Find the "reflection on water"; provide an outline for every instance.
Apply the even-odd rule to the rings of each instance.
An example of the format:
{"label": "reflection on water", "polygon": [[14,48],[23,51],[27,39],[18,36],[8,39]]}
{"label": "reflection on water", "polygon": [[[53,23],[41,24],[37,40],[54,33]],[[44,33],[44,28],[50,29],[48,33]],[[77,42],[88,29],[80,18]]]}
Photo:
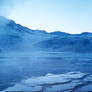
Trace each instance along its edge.
{"label": "reflection on water", "polygon": [[80,55],[76,57],[77,56],[71,56],[71,57],[69,56],[65,57],[61,55],[62,56],[54,57],[56,56],[44,57],[34,57],[36,58],[29,57],[7,58],[1,58],[0,61],[0,89],[1,91],[4,87],[5,88],[10,85],[10,86],[14,83],[18,81],[18,82],[22,79],[34,76],[39,76],[46,75],[48,73],[58,74],[70,72],[74,71],[78,71],[86,73],[92,73],[92,60],[91,55],[87,57],[86,57],[83,55],[80,56]]}

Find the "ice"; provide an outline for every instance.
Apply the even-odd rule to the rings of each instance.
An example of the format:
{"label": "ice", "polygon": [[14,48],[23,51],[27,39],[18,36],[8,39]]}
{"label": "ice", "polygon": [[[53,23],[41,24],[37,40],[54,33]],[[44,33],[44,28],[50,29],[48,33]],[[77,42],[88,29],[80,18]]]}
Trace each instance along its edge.
{"label": "ice", "polygon": [[37,91],[50,92],[65,91],[73,89],[78,85],[82,84],[82,82],[80,81],[86,74],[79,72],[68,72],[70,73],[56,75],[52,74],[50,74],[50,73],[45,76],[30,78],[26,80],[24,80],[19,83],[15,84],[15,86],[11,87],[10,87],[4,91],[30,91],[34,92]]}
{"label": "ice", "polygon": [[55,85],[51,87],[47,88],[45,92],[51,92],[58,91],[62,91],[72,89],[78,85],[79,84],[81,84],[78,80],[77,81],[73,81],[73,82],[61,85]]}
{"label": "ice", "polygon": [[42,89],[41,86],[36,86],[32,87],[21,84],[17,84],[13,87],[11,87],[4,91],[40,91]]}
{"label": "ice", "polygon": [[43,77],[44,76],[41,77],[28,79],[28,80],[23,81],[24,83],[34,86],[32,85],[37,85],[50,84],[59,83],[63,83],[71,81],[72,78],[75,79],[83,77],[85,74],[79,72],[75,73],[73,72],[69,72],[71,73],[57,75],[48,75],[50,76],[47,75]]}

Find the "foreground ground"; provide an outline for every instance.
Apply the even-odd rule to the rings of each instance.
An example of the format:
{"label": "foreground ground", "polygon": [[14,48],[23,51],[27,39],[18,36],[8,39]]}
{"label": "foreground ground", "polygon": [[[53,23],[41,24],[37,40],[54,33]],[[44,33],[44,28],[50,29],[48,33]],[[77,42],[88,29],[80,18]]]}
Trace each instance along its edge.
{"label": "foreground ground", "polygon": [[28,92],[26,91],[33,92],[92,92],[92,75],[90,74],[86,74],[78,72],[68,72],[70,73],[56,75],[50,74],[45,75],[47,76],[38,77],[30,78],[26,80],[21,81],[21,82],[16,84],[12,87],[10,87],[4,91],[0,91],[2,92],[9,91],[15,91],[20,92],[18,91],[23,91]]}

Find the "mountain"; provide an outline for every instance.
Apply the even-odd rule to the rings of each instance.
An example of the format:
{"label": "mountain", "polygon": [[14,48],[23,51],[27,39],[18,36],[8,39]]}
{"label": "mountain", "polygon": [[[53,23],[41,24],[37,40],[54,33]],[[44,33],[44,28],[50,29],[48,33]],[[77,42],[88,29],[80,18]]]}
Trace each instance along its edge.
{"label": "mountain", "polygon": [[65,52],[63,51],[78,52],[83,52],[87,53],[92,52],[92,33],[86,32],[79,34],[71,34],[63,32],[58,31],[49,33],[43,30],[33,30],[23,26],[19,24],[17,24],[12,20],[10,20],[6,18],[0,16],[0,52],[8,52],[6,51],[12,52],[16,51],[17,52],[23,52],[27,51],[25,52],[40,51],[38,50],[43,51],[61,51]]}
{"label": "mountain", "polygon": [[60,36],[67,36],[71,34],[67,33],[58,31],[55,32],[51,32],[50,34]]}
{"label": "mountain", "polygon": [[67,51],[82,52],[92,52],[92,37],[87,37],[75,36],[77,37],[73,36],[68,36],[66,37],[57,37],[47,40],[40,42],[39,45],[40,48],[44,48],[45,50],[58,51]]}
{"label": "mountain", "polygon": [[45,31],[41,30],[32,30],[26,27],[22,26],[19,24],[17,24],[12,20],[7,19],[1,16],[0,17],[0,50],[4,52],[5,50],[5,52],[8,51],[29,51],[30,48],[30,51],[33,50],[32,45],[36,43],[45,39],[45,40],[51,38],[52,36]]}
{"label": "mountain", "polygon": [[72,52],[87,53],[91,53],[92,51],[92,33],[86,32],[79,34],[71,34],[59,32],[53,32],[53,35],[56,35],[56,37],[46,40],[39,42],[38,45],[35,46],[37,46],[44,49],[46,51],[58,51],[63,52],[61,51],[65,52],[64,51],[68,52],[66,51]]}

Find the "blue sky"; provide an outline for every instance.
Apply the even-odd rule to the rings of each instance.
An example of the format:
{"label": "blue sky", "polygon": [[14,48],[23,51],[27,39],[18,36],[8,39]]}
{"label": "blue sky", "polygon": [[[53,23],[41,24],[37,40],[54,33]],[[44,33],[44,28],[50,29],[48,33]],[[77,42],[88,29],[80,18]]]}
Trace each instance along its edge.
{"label": "blue sky", "polygon": [[1,6],[0,7],[2,10],[1,12],[0,10],[1,15],[5,16],[16,21],[16,23],[19,23],[32,29],[36,29],[47,30],[48,32],[57,31],[61,31],[71,33],[91,32],[92,32],[92,0],[1,0],[0,2]]}

